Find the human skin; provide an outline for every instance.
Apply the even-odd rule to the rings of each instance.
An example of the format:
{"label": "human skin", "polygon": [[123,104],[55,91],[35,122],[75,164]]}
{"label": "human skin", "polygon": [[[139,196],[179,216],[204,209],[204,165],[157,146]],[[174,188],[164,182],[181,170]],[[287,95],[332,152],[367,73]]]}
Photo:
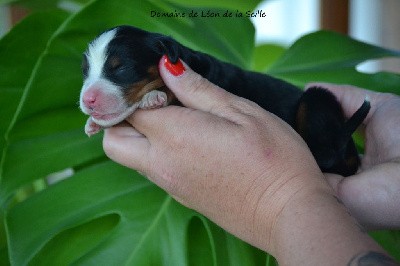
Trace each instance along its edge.
{"label": "human skin", "polygon": [[330,174],[326,174],[327,179],[340,199],[350,211],[353,216],[363,225],[369,229],[400,229],[400,166],[400,97],[389,93],[378,93],[347,85],[338,85],[322,83],[314,83],[306,86],[306,88],[314,86],[321,86],[328,89],[335,94],[342,106],[347,117],[350,117],[356,110],[367,94],[371,102],[371,109],[362,126],[361,134],[365,136],[365,150],[361,162],[361,166],[359,172],[353,176],[345,178],[337,175]]}
{"label": "human skin", "polygon": [[385,253],[363,230],[342,204],[337,199],[334,192],[325,180],[307,146],[298,134],[282,120],[249,101],[226,92],[199,76],[185,65],[185,71],[172,74],[167,70],[164,63],[160,63],[160,73],[164,81],[185,107],[171,106],[160,109],[135,112],[125,123],[106,130],[103,143],[104,150],[110,158],[128,167],[138,170],[184,205],[198,211],[228,231],[249,243],[275,256],[281,265],[346,265],[364,254],[380,254],[386,259]]}

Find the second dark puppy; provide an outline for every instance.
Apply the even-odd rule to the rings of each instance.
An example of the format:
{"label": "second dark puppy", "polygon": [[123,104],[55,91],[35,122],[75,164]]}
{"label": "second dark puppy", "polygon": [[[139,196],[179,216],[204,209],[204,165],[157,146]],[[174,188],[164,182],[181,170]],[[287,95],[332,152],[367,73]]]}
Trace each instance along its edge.
{"label": "second dark puppy", "polygon": [[84,113],[90,115],[84,131],[89,135],[95,134],[103,127],[109,127],[122,121],[138,108],[153,108],[167,105],[174,100],[174,96],[164,84],[158,73],[158,62],[164,54],[175,64],[180,58],[185,62],[195,71],[213,83],[232,93],[255,102],[262,107],[280,117],[289,124],[304,138],[322,171],[348,176],[356,172],[360,163],[357,151],[351,135],[362,122],[370,110],[370,103],[366,100],[356,113],[348,120],[345,119],[341,106],[333,95],[323,88],[312,88],[303,92],[293,85],[264,74],[243,70],[231,64],[220,61],[209,55],[189,49],[169,37],[160,34],[147,32],[130,26],[119,26],[103,33],[90,43],[88,48],[84,55],[82,66],[84,81],[80,98],[80,107]]}

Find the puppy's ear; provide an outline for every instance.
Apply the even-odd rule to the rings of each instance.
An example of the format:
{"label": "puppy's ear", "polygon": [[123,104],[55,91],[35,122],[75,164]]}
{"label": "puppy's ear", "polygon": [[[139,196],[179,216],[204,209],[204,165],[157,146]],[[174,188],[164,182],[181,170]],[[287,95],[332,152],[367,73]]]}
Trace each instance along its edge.
{"label": "puppy's ear", "polygon": [[181,56],[181,48],[180,44],[170,37],[165,36],[161,36],[155,40],[155,46],[157,50],[157,52],[161,54],[162,55],[167,55],[170,60],[173,64],[175,64]]}

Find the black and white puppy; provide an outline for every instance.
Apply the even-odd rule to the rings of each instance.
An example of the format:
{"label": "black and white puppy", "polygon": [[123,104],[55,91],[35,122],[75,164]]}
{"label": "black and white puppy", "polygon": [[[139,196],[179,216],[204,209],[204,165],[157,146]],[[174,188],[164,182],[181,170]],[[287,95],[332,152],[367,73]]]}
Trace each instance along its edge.
{"label": "black and white puppy", "polygon": [[82,66],[84,81],[80,97],[80,107],[84,113],[90,116],[85,127],[85,132],[89,135],[95,134],[102,128],[112,126],[122,121],[139,108],[154,108],[177,102],[171,92],[164,84],[158,72],[158,63],[163,55],[168,56],[172,63],[176,63],[179,58],[185,62],[195,71],[213,83],[232,93],[255,102],[268,111],[273,113],[281,118],[289,124],[304,138],[322,171],[340,174],[346,176],[353,174],[357,171],[360,162],[356,148],[351,136],[356,129],[363,121],[370,109],[369,101],[365,100],[359,109],[348,121],[344,116],[341,106],[333,95],[323,88],[312,88],[304,92],[293,85],[265,74],[243,70],[238,67],[228,63],[222,62],[211,56],[185,47],[170,37],[160,34],[152,33],[130,26],[119,26],[103,33],[93,40],[84,54]]}

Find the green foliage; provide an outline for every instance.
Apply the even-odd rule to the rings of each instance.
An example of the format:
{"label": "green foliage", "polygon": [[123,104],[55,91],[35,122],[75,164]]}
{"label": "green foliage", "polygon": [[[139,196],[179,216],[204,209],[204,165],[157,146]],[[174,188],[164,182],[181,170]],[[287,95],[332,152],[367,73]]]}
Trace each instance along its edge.
{"label": "green foliage", "polygon": [[324,31],[314,33],[310,34],[300,39],[290,47],[290,49],[271,66],[268,71],[269,74],[288,80],[295,84],[302,85],[307,82],[319,80],[323,80],[327,82],[350,84],[373,90],[377,90],[396,93],[399,93],[400,75],[389,73],[385,73],[365,74],[357,71],[356,66],[364,61],[384,57],[400,57],[400,51],[395,51],[382,48],[354,40],[340,34]]}
{"label": "green foliage", "polygon": [[253,61],[252,69],[256,71],[262,72],[266,72],[267,69],[285,52],[285,48],[281,46],[274,44],[263,44],[254,48]]}
{"label": "green foliage", "polygon": [[[0,41],[0,152],[0,226],[0,258],[14,265],[64,265],[68,264],[89,265],[99,264],[108,265],[275,265],[273,258],[233,237],[197,213],[182,206],[139,174],[109,161],[103,154],[100,134],[89,139],[84,135],[83,128],[86,118],[79,110],[77,103],[82,82],[80,71],[81,56],[88,42],[104,29],[121,24],[130,24],[148,30],[171,35],[184,44],[246,68],[262,70],[300,85],[313,80],[348,83],[365,87],[399,93],[400,76],[392,73],[363,74],[354,70],[357,64],[369,59],[387,56],[399,56],[399,52],[391,51],[361,43],[340,35],[327,32],[317,32],[304,37],[287,50],[274,46],[254,47],[254,28],[247,18],[163,18],[150,16],[152,10],[163,12],[184,12],[209,10],[203,6],[211,6],[213,11],[224,13],[226,9],[246,11],[254,8],[258,1],[198,1],[190,6],[186,0],[175,0],[171,2],[136,0],[110,1],[106,0],[80,1],[82,9],[72,14],[57,9],[57,1],[36,1],[29,2],[35,7],[50,6],[46,12],[36,12],[18,25]],[[51,186],[31,186],[43,183],[45,176],[64,169],[74,169],[72,177]],[[399,258],[399,239],[390,231],[375,236],[383,243],[390,246],[390,252]],[[35,191],[32,196],[27,191]]]}

